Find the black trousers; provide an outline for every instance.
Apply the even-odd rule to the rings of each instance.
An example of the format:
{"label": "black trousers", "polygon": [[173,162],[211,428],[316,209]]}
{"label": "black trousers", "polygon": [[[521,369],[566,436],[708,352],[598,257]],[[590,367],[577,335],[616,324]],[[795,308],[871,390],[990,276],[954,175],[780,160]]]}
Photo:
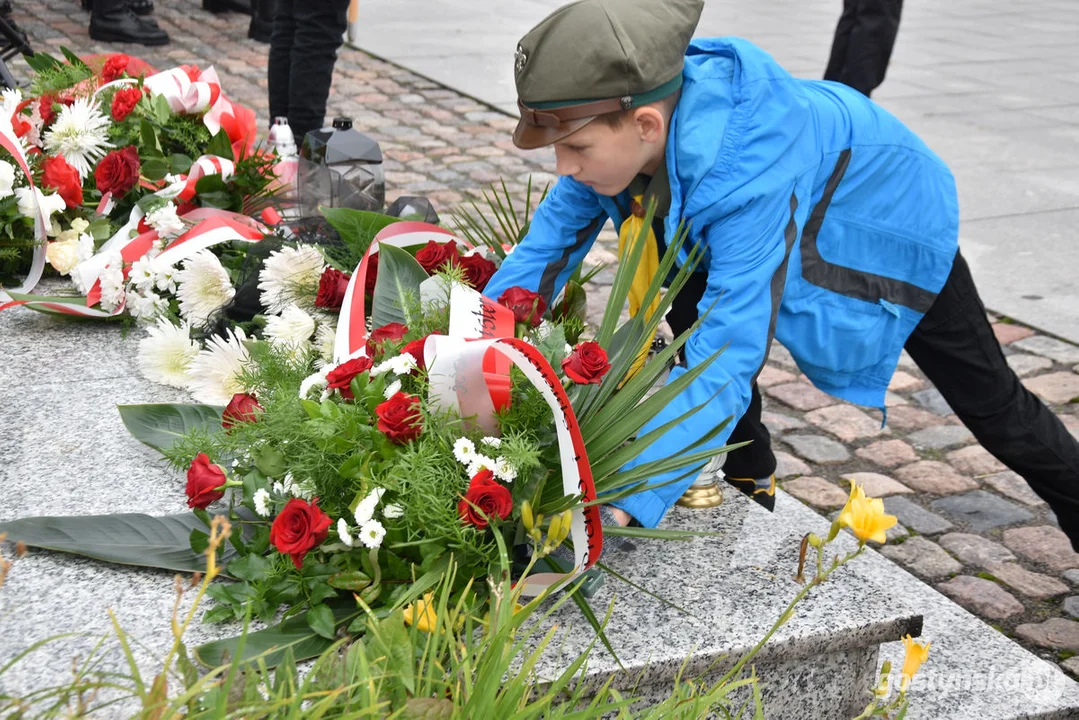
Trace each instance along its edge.
{"label": "black trousers", "polygon": [[824,79],[841,82],[869,96],[873,90],[883,82],[898,30],[903,0],[844,0],[843,12],[838,22]]}
{"label": "black trousers", "polygon": [[[907,352],[985,449],[1028,482],[1031,488],[1048,503],[1075,549],[1079,552],[1079,444],[1059,419],[1036,395],[1025,387],[1007,363],[990,324],[964,257],[958,253],[949,276],[936,300],[906,342]],[[738,478],[764,478],[776,470],[768,432],[761,421],[760,395],[754,384],[752,402],[731,435],[730,442],[753,440],[753,444],[729,453],[723,474]],[[705,288],[705,275],[693,279],[675,301],[666,319],[676,333],[686,330],[696,318],[696,306]]]}
{"label": "black trousers", "polygon": [[297,144],[301,146],[305,133],[323,127],[337,50],[341,46],[347,26],[348,0],[276,0],[268,62],[268,93],[270,118],[287,117]]}

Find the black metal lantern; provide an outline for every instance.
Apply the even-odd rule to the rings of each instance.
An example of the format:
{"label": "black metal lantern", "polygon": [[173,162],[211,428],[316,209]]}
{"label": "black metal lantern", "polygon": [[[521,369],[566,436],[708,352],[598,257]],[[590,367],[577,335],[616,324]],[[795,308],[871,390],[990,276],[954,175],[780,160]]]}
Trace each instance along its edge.
{"label": "black metal lantern", "polygon": [[302,216],[317,215],[319,206],[382,212],[385,200],[385,187],[381,151],[377,142],[354,129],[350,118],[340,117],[334,119],[331,127],[308,132],[304,138],[298,165],[297,184]]}

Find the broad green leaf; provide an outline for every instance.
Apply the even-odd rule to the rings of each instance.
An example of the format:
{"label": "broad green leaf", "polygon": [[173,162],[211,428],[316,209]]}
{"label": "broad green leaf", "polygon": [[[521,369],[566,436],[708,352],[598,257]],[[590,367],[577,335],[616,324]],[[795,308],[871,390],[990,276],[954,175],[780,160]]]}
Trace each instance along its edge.
{"label": "broad green leaf", "polygon": [[141,145],[139,149],[140,153],[144,158],[152,156],[157,156],[161,155],[156,132],[152,124],[147,119],[142,119],[140,122]]}
{"label": "broad green leaf", "polygon": [[[29,546],[70,553],[119,564],[157,568],[182,572],[205,571],[206,558],[191,549],[190,537],[193,530],[205,530],[204,523],[191,513],[159,517],[138,514],[50,517],[31,517],[0,523],[0,533],[7,533],[9,542],[22,542]],[[221,550],[221,563],[227,562],[236,553],[227,544]]]}
{"label": "broad green leaf", "polygon": [[328,582],[330,587],[358,592],[371,585],[372,579],[364,573],[357,571],[335,573],[329,577]]}
{"label": "broad green leaf", "polygon": [[193,162],[191,158],[182,154],[173,154],[169,156],[169,165],[173,174],[186,174],[189,172]]}
{"label": "broad green leaf", "polygon": [[[309,626],[305,616],[299,614],[277,625],[255,632],[248,632],[240,652],[240,636],[229,638],[204,644],[194,649],[195,656],[199,663],[209,667],[216,667],[232,659],[245,662],[260,656],[269,668],[282,661],[289,650],[297,661],[318,656],[335,642],[320,636]],[[363,612],[351,600],[331,608],[335,627],[350,622]]]}
{"label": "broad green leaf", "polygon": [[170,170],[169,164],[164,157],[148,157],[141,163],[141,172],[148,180],[155,181],[163,179]]}
{"label": "broad green leaf", "polygon": [[409,325],[409,319],[406,314],[407,298],[419,299],[419,285],[428,278],[428,274],[409,252],[390,245],[381,245],[379,251],[380,259],[371,318],[372,328],[378,328],[393,322]]}
{"label": "broad green leaf", "polygon": [[211,139],[206,148],[204,154],[209,155],[215,155],[230,160],[234,160],[231,143],[225,130],[221,129]]}
{"label": "broad green leaf", "polygon": [[329,639],[333,639],[335,626],[333,613],[330,608],[325,605],[321,604],[313,607],[307,612],[306,616],[309,627],[322,637]]}
{"label": "broad green leaf", "polygon": [[[343,242],[348,248],[353,257],[362,257],[375,237],[381,230],[389,225],[399,221],[401,219],[384,214],[347,208],[333,208],[324,206],[319,208],[320,212],[339,234]],[[353,268],[347,268],[350,272]]]}
{"label": "broad green leaf", "polygon": [[195,430],[212,431],[220,428],[221,418],[224,408],[219,406],[192,404],[149,404],[119,405],[118,408],[124,425],[137,440],[163,453],[182,437]]}

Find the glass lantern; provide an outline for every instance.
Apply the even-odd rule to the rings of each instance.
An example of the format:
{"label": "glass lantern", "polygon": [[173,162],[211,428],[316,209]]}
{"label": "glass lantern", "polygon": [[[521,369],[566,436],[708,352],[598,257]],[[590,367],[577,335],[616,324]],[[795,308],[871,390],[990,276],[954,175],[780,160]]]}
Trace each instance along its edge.
{"label": "glass lantern", "polygon": [[354,129],[350,118],[340,117],[333,120],[332,126],[308,132],[304,138],[297,169],[297,185],[302,215],[308,217],[317,215],[319,206],[382,212],[385,200],[385,186],[381,151],[377,142]]}

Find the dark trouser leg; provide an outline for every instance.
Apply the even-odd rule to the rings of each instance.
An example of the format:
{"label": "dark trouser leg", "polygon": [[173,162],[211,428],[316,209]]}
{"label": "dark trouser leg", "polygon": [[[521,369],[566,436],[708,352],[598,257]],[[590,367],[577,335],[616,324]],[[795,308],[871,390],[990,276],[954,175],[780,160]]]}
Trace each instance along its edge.
{"label": "dark trouser leg", "polygon": [[906,343],[906,350],[944,397],[961,420],[989,452],[1026,480],[1034,491],[1048,503],[1056,515],[1061,528],[1079,551],[1079,445],[1062,423],[1035,395],[1025,388],[1007,363],[986,316],[965,260],[958,254],[950,275],[939,296]]}
{"label": "dark trouser leg", "polygon": [[[845,0],[844,13],[837,28],[836,41],[825,79],[839,81],[869,96],[871,92],[883,82],[898,30],[903,0]],[[850,29],[845,32],[844,53],[837,57],[841,29],[845,30],[844,19],[853,4]]]}
{"label": "dark trouser leg", "polygon": [[[292,55],[296,25],[293,15],[294,0],[275,0],[273,12],[273,26],[268,57],[268,69],[267,73],[269,112],[271,125],[275,117],[288,117],[289,111],[290,85]],[[298,143],[303,139],[297,138]]]}
{"label": "dark trouser leg", "polygon": [[839,81],[846,63],[850,35],[855,23],[855,16],[858,0],[843,0],[843,11],[837,24],[829,59],[824,76],[824,80]]}
{"label": "dark trouser leg", "polygon": [[288,112],[289,123],[298,144],[302,143],[305,133],[323,127],[337,49],[341,46],[347,26],[348,0],[297,0],[294,9],[296,27],[291,57]]}
{"label": "dark trouser leg", "polygon": [[[745,414],[739,419],[728,441],[732,443],[751,441],[749,445],[728,453],[723,469],[726,477],[755,479],[768,478],[776,471],[776,461],[770,442],[770,434],[761,421],[762,400],[757,385],[753,382],[751,402]],[[698,314],[697,306],[706,288],[707,278],[706,273],[695,273],[675,299],[666,317],[675,337],[686,331],[697,320]]]}

